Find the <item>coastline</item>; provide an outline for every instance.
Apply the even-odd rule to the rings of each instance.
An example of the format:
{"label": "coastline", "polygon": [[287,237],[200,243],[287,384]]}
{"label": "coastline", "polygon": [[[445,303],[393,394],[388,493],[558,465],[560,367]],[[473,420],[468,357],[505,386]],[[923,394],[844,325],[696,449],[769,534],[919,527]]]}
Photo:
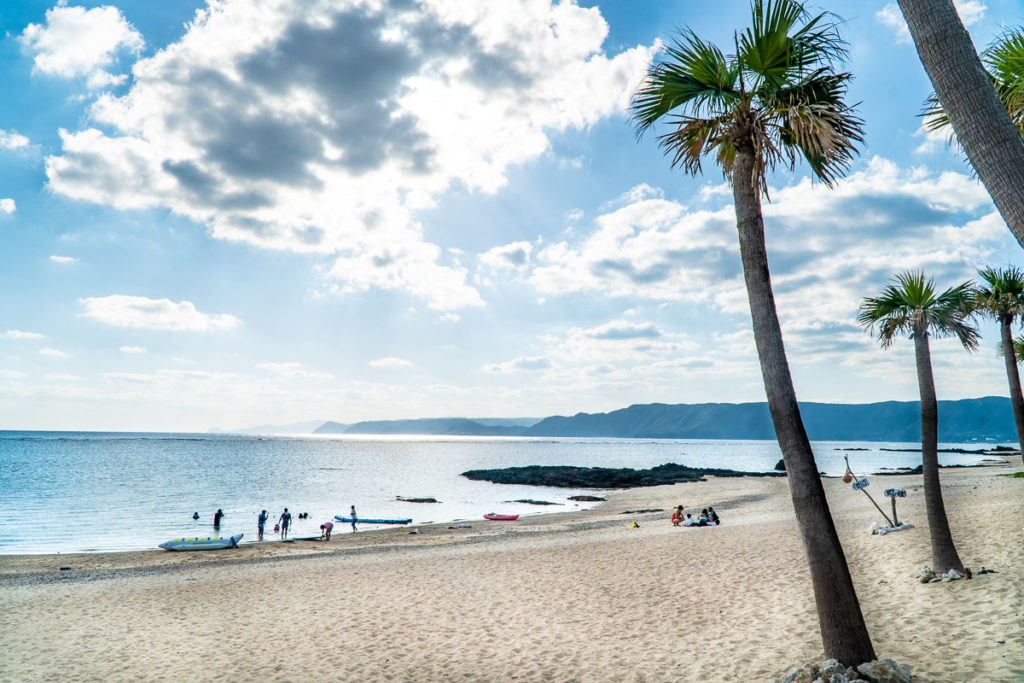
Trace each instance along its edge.
{"label": "coastline", "polygon": [[[763,680],[784,674],[790,667],[821,660],[813,602],[785,479],[709,479],[705,482],[619,491],[592,509],[533,514],[513,523],[472,521],[467,529],[447,529],[448,524],[367,531],[333,536],[331,542],[267,542],[229,551],[176,553],[159,550],[0,557],[0,622],[9,644],[0,662],[0,680],[55,678],[216,678],[223,675],[289,680],[315,678],[429,680],[450,676],[484,680],[642,680]],[[1024,550],[1006,540],[1020,537],[1021,480],[994,476],[1021,470],[1018,457],[988,467],[943,469],[944,495],[955,539],[966,565],[999,572],[949,584],[922,585],[913,577],[930,556],[919,475],[874,475],[873,488],[906,487],[910,495],[899,502],[900,517],[918,527],[880,538],[867,532],[877,513],[866,499],[836,479],[823,480],[878,654],[909,665],[918,681],[1019,680],[1024,674]],[[708,529],[671,528],[667,511],[678,503],[696,509],[712,503],[723,517],[724,526]],[[197,673],[178,652],[213,656],[213,667]],[[281,649],[267,645],[281,632],[297,636]],[[665,512],[623,515],[624,510],[664,508]],[[252,637],[265,628],[268,642]]]}

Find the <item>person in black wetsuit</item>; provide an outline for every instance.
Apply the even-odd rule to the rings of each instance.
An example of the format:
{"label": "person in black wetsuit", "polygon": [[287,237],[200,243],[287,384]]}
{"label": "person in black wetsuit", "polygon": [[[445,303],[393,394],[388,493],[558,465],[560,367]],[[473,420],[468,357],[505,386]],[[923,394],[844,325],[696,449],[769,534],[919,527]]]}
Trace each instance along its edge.
{"label": "person in black wetsuit", "polygon": [[219,507],[214,515],[214,519],[213,524],[214,529],[219,529],[221,520],[225,515]]}

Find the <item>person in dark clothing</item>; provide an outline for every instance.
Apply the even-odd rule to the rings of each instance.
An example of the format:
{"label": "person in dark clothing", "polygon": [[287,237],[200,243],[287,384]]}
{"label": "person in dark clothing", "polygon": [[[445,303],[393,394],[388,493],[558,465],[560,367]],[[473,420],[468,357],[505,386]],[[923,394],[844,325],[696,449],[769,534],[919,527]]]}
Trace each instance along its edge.
{"label": "person in dark clothing", "polygon": [[258,540],[262,541],[263,540],[265,524],[268,519],[268,515],[266,510],[262,510],[258,517],[257,523],[258,527]]}
{"label": "person in dark clothing", "polygon": [[282,537],[282,540],[286,540],[292,517],[287,508],[285,508],[279,519],[280,528]]}
{"label": "person in dark clothing", "polygon": [[219,529],[221,520],[225,515],[219,507],[214,516],[214,520],[213,525],[215,529]]}

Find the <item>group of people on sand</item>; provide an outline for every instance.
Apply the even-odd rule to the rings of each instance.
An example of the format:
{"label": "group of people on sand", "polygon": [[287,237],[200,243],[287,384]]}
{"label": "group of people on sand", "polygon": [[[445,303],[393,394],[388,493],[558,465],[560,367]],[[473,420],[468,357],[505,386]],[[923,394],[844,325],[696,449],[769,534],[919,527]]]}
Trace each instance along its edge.
{"label": "group of people on sand", "polygon": [[673,526],[716,526],[720,524],[720,519],[717,513],[711,505],[702,509],[700,515],[695,519],[691,513],[686,513],[684,518],[684,505],[679,505],[672,511],[671,520]]}

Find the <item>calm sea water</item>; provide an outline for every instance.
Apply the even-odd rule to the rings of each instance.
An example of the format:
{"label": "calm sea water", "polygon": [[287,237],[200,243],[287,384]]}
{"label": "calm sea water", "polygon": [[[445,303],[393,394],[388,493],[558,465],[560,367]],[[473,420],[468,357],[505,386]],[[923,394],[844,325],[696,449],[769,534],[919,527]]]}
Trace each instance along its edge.
{"label": "calm sea water", "polygon": [[[536,465],[565,465],[646,468],[666,463],[756,471],[770,471],[781,456],[775,441],[406,437],[305,437],[191,434],[0,431],[0,554],[112,551],[153,548],[172,537],[245,534],[244,542],[256,539],[256,515],[265,508],[275,520],[286,506],[293,514],[309,512],[309,520],[295,520],[294,536],[319,535],[319,525],[356,505],[360,517],[412,517],[415,523],[480,519],[487,512],[534,514],[586,506],[567,500],[569,496],[595,491],[498,485],[467,480],[459,475],[467,469]],[[881,448],[914,448],[914,444],[821,442],[814,444],[819,469],[834,475],[844,472],[843,454],[849,455],[857,474],[920,463],[920,454],[884,452]],[[974,464],[983,456],[941,454],[942,464]],[[562,504],[566,507],[542,507],[506,502],[515,499],[538,499]],[[397,502],[396,497],[437,497],[438,505]],[[226,513],[219,535],[212,532],[212,517],[218,507]],[[348,525],[337,524],[335,533],[348,531]],[[843,448],[869,449],[844,453]]]}

